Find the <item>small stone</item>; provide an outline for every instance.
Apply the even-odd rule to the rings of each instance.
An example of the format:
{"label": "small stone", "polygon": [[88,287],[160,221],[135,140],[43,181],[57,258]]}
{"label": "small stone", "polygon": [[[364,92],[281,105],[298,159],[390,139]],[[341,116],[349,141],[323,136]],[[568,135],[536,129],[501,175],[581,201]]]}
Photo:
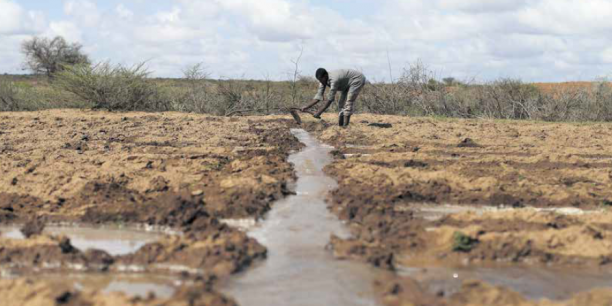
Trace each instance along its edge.
{"label": "small stone", "polygon": [[202,190],[195,190],[197,191],[193,191],[192,194],[194,196],[200,196],[204,194],[204,191]]}

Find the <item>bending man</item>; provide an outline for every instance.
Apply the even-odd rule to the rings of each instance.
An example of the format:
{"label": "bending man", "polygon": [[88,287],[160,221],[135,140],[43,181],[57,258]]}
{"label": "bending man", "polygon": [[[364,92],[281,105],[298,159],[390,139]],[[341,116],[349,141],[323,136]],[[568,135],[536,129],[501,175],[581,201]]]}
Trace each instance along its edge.
{"label": "bending man", "polygon": [[320,82],[318,91],[311,104],[301,109],[305,111],[324,100],[326,88],[330,87],[325,103],[321,109],[314,114],[314,117],[320,119],[321,114],[325,112],[335,100],[336,93],[340,92],[341,96],[338,102],[339,116],[339,126],[348,126],[350,122],[350,118],[353,113],[355,101],[366,82],[365,76],[360,72],[355,70],[347,69],[328,71],[320,67],[316,72],[316,79]]}

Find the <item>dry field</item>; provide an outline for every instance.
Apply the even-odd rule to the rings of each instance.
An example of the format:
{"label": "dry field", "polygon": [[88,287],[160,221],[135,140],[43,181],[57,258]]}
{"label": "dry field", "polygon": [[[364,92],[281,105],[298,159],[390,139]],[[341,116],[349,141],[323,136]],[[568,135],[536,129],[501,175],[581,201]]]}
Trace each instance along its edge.
{"label": "dry field", "polygon": [[544,93],[553,93],[559,90],[591,90],[599,84],[592,82],[563,82],[559,83],[532,83],[539,89]]}

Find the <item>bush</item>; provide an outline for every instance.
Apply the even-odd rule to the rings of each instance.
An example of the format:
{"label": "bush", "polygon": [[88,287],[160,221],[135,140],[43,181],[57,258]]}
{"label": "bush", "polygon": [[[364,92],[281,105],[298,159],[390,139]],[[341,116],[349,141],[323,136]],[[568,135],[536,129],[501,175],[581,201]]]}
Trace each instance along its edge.
{"label": "bush", "polygon": [[4,81],[0,80],[0,111],[14,111],[18,110],[17,90],[12,82]]}
{"label": "bush", "polygon": [[174,100],[174,108],[180,111],[203,113],[211,113],[207,80],[209,75],[200,63],[183,70],[183,75],[188,85],[185,92],[175,92],[171,95],[179,98]]}
{"label": "bush", "polygon": [[452,245],[453,251],[458,252],[469,252],[475,247],[478,242],[478,240],[471,237],[460,232],[455,232],[453,236],[453,240]]}
{"label": "bush", "polygon": [[70,92],[91,104],[94,109],[101,109],[133,111],[137,110],[146,111],[167,111],[171,109],[171,104],[154,82],[148,79],[150,73],[145,67],[144,63],[139,64],[132,67],[125,67],[121,65],[111,65],[108,61],[93,66],[87,65],[77,65],[68,67],[56,75],[55,85],[64,90]]}

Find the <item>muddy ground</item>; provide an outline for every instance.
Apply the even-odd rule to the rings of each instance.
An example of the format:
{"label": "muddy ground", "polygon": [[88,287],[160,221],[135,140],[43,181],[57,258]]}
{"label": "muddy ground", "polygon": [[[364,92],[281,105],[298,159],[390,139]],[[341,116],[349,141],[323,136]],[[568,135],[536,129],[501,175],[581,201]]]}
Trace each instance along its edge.
{"label": "muddy ground", "polygon": [[[218,281],[266,257],[266,249],[244,233],[226,225],[220,221],[227,218],[260,218],[270,209],[270,205],[290,192],[287,184],[294,180],[294,171],[286,160],[289,153],[302,147],[289,131],[294,124],[290,119],[277,117],[255,118],[223,118],[173,113],[114,113],[95,111],[56,110],[40,112],[0,114],[0,225],[26,224],[24,232],[29,239],[15,240],[0,237],[0,266],[24,276],[17,279],[0,281],[0,295],[9,296],[14,305],[86,304],[99,305],[233,305],[232,301],[216,292],[215,285]],[[79,292],[30,277],[29,271],[124,271],[127,266],[159,273],[181,273],[181,277],[195,282],[192,287],[180,289],[172,299],[163,300],[152,297],[145,301],[118,295],[109,296],[94,292]],[[133,254],[114,256],[99,250],[81,251],[72,246],[69,239],[40,234],[40,230],[48,223],[70,223],[133,226],[149,226],[183,232],[182,236],[170,236],[145,246]]]}
{"label": "muddy ground", "polygon": [[[235,305],[234,301],[218,292],[218,283],[266,258],[266,249],[246,234],[223,223],[223,219],[262,218],[276,200],[292,192],[288,186],[296,178],[286,156],[302,147],[288,130],[296,126],[289,116],[226,118],[174,113],[113,113],[94,111],[57,110],[41,112],[0,114],[0,225],[24,224],[25,241],[0,238],[0,266],[19,276],[0,280],[0,294],[14,305]],[[580,293],[565,301],[532,301],[509,289],[475,281],[466,281],[457,293],[432,292],[414,280],[396,273],[402,267],[448,267],[497,264],[608,271],[612,264],[612,161],[612,124],[561,124],[475,120],[454,120],[365,115],[355,115],[349,129],[337,128],[334,115],[326,115],[323,122],[304,116],[304,127],[324,142],[336,146],[334,163],[325,170],[338,180],[339,188],[329,196],[330,209],[349,225],[354,236],[346,241],[332,236],[330,249],[338,259],[359,260],[392,272],[376,283],[385,305],[612,305],[612,291],[603,289]],[[46,223],[72,223],[96,225],[148,226],[179,231],[184,235],[169,235],[131,254],[113,256],[101,250],[80,251],[66,238],[39,233]],[[136,297],[83,290],[37,277],[43,273],[113,273],[136,268],[140,272],[174,275],[185,282],[172,297]],[[450,209],[444,214],[446,204],[470,209]]]}
{"label": "muddy ground", "polygon": [[[436,119],[367,115],[355,115],[348,130],[333,126],[334,116],[325,117],[325,122],[305,119],[305,126],[321,140],[336,147],[335,162],[325,170],[339,181],[339,188],[329,196],[330,208],[351,226],[355,238],[347,240],[332,238],[332,244],[336,257],[360,260],[388,270],[395,270],[400,267],[448,267],[502,263],[507,265],[550,266],[577,269],[609,270],[612,262],[612,213],[608,208],[612,203],[612,124],[575,124],[505,121]],[[467,282],[460,292],[448,298],[443,291],[433,297],[415,282],[405,278],[381,282],[380,287],[389,305],[612,305],[611,292],[605,290],[581,294],[566,302],[532,302],[509,290],[477,282]],[[443,205],[469,207],[471,211],[460,211],[450,214],[428,215],[423,209]]]}

